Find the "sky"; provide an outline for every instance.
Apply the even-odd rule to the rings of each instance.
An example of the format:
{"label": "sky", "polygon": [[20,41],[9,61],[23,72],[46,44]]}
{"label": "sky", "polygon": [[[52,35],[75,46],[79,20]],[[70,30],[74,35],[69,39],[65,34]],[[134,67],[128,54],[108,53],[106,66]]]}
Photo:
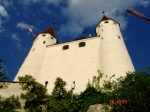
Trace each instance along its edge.
{"label": "sky", "polygon": [[[103,16],[103,10],[106,16],[113,19],[117,21],[118,19],[129,7],[140,12],[146,16],[150,18],[150,7],[149,0],[0,0],[0,59],[5,60],[5,68],[8,74],[9,80],[13,80],[29,51],[32,45],[33,41],[33,36],[29,32],[26,27],[30,27],[33,31],[36,36],[41,32],[52,26],[53,21],[54,23],[55,32],[58,39],[59,43],[70,41],[74,39],[74,38],[86,36],[86,37],[90,34],[95,35],[95,28],[96,26]],[[137,71],[147,70],[150,65],[150,22],[147,21],[132,15],[126,12],[119,22],[121,26],[121,31],[124,38],[125,43],[133,63],[136,70]],[[82,32],[85,31],[85,34]]]}

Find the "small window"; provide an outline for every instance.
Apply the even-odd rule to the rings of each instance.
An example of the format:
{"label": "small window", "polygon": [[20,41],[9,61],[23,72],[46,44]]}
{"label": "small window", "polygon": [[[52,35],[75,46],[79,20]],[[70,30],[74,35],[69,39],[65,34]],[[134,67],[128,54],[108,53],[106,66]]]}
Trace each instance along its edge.
{"label": "small window", "polygon": [[79,47],[83,47],[87,44],[84,42],[80,42],[79,45]]}
{"label": "small window", "polygon": [[101,36],[99,35],[98,35],[99,37]]}
{"label": "small window", "polygon": [[108,23],[108,21],[105,21],[105,23]]}
{"label": "small window", "polygon": [[44,33],[42,36],[46,36]]}
{"label": "small window", "polygon": [[31,51],[33,52],[35,49],[35,48]]}
{"label": "small window", "polygon": [[114,24],[116,25],[115,21]]}
{"label": "small window", "polygon": [[52,40],[55,38],[51,37]]}
{"label": "small window", "polygon": [[122,39],[120,38],[122,37],[118,36],[119,39]]}
{"label": "small window", "polygon": [[69,45],[64,45],[62,49],[62,50],[66,50],[69,49]]}
{"label": "small window", "polygon": [[100,27],[100,25],[97,26]]}
{"label": "small window", "polygon": [[43,44],[47,43],[45,42],[47,41],[43,41]]}

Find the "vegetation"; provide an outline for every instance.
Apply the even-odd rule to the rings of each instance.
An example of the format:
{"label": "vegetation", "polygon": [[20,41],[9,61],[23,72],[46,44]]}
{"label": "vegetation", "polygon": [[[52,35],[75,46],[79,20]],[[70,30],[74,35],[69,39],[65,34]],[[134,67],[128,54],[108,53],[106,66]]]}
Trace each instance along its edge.
{"label": "vegetation", "polygon": [[11,97],[4,99],[5,98],[0,98],[0,112],[16,112],[16,110],[21,108],[20,102],[19,101],[19,97],[11,96]]}
{"label": "vegetation", "polygon": [[25,100],[24,108],[31,112],[33,112],[46,111],[48,108],[47,102],[49,101],[49,94],[48,96],[47,91],[45,87],[41,84],[35,81],[35,79],[31,76],[27,75],[24,77],[19,77],[19,81],[22,88],[22,90],[23,90],[26,92],[21,94],[21,98]]}
{"label": "vegetation", "polygon": [[[103,87],[100,87],[100,82],[103,75],[100,71],[98,71],[99,75],[93,77],[93,80],[88,82],[86,90],[79,94],[80,95],[73,94],[74,99],[72,103],[71,100],[72,91],[67,91],[64,87],[68,84],[60,78],[57,78],[54,84],[56,84],[55,85],[51,94],[51,95],[48,94],[45,86],[35,81],[35,79],[31,76],[27,75],[23,77],[19,77],[19,80],[22,88],[25,92],[21,94],[21,98],[25,101],[24,107],[26,111],[33,112],[87,112],[87,109],[88,111],[90,105],[99,104],[106,105],[110,105],[111,109],[110,111],[113,112],[149,112],[150,110],[150,77],[150,69],[149,72],[143,72],[145,71],[139,72],[127,73],[127,77],[117,79],[117,81],[111,81],[111,78],[115,76],[113,75],[109,80],[104,83]],[[6,99],[0,99],[0,109],[4,111],[9,111],[10,108],[13,112],[14,111],[20,107],[19,103],[18,102],[18,97],[11,96],[13,97]],[[4,107],[7,107],[7,110],[4,110]]]}
{"label": "vegetation", "polygon": [[7,77],[4,65],[4,62],[5,64],[4,60],[0,59],[0,81],[8,80],[8,77]]}

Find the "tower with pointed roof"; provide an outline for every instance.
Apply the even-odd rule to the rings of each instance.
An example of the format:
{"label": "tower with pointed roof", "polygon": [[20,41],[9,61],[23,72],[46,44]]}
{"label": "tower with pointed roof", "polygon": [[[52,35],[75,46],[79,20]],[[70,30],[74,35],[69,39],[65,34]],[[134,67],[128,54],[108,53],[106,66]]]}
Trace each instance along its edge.
{"label": "tower with pointed roof", "polygon": [[101,62],[100,61],[101,65],[100,70],[104,73],[103,80],[106,80],[110,78],[111,76],[115,74],[115,77],[112,79],[116,79],[122,76],[122,77],[126,75],[126,72],[132,72],[134,71],[134,67],[133,65],[130,57],[124,42],[124,40],[120,31],[120,24],[114,20],[110,18],[109,18],[104,15],[103,17],[96,27],[96,33],[97,35],[100,39],[100,53],[99,57]]}
{"label": "tower with pointed roof", "polygon": [[41,33],[35,38],[31,49],[30,50],[25,60],[24,61],[24,62],[19,70],[17,75],[16,76],[14,80],[18,80],[18,76],[23,76],[25,74],[32,74],[33,78],[34,76],[35,78],[40,76],[40,72],[42,67],[43,61],[44,60],[47,49],[48,44],[49,45],[53,45],[57,44],[57,37],[56,37],[54,32],[54,28],[52,27]]}

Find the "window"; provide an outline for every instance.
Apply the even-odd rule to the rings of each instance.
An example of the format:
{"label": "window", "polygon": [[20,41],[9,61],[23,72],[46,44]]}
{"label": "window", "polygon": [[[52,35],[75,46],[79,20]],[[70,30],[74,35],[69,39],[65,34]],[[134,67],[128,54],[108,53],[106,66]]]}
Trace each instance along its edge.
{"label": "window", "polygon": [[120,38],[122,37],[118,36],[119,39],[122,39]]}
{"label": "window", "polygon": [[69,45],[64,45],[62,49],[62,50],[66,50],[69,49]]}
{"label": "window", "polygon": [[100,25],[97,26],[100,27]]}
{"label": "window", "polygon": [[46,36],[44,33],[42,36]]}
{"label": "window", "polygon": [[52,36],[51,39],[54,39]]}
{"label": "window", "polygon": [[103,28],[102,31],[103,33]]}
{"label": "window", "polygon": [[45,42],[47,41],[43,41],[43,44],[47,43]]}
{"label": "window", "polygon": [[108,23],[108,21],[105,21],[105,23]]}
{"label": "window", "polygon": [[84,42],[80,42],[79,45],[79,47],[83,47],[87,44]]}
{"label": "window", "polygon": [[114,24],[116,25],[115,21]]}

